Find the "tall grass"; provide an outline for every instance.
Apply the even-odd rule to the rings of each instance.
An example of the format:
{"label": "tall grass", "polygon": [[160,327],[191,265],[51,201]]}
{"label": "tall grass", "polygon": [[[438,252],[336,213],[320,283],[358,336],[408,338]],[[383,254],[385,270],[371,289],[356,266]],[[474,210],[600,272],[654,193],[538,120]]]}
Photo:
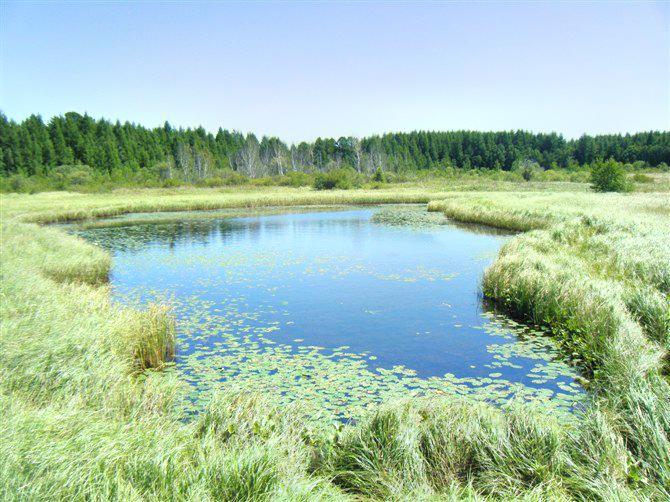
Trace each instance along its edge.
{"label": "tall grass", "polygon": [[483,405],[475,405],[467,402],[414,400],[381,408],[360,426],[347,430],[343,438],[328,451],[322,469],[333,475],[333,482],[350,493],[383,499],[468,498],[486,497],[496,499],[565,499],[634,498],[636,490],[628,485],[631,469],[630,455],[620,437],[613,431],[600,413],[592,413],[585,416],[579,428],[567,428],[553,417],[519,406],[505,412]]}
{"label": "tall grass", "polygon": [[[228,193],[216,191],[114,193],[103,195],[48,194],[3,197],[0,300],[0,498],[7,500],[293,500],[401,499],[410,500],[554,499],[607,500],[667,499],[670,495],[670,414],[668,381],[663,374],[668,346],[668,224],[670,205],[666,194],[637,195],[442,193],[413,188],[406,191],[356,191],[321,193],[299,190]],[[257,395],[240,393],[232,387],[214,399],[205,413],[186,423],[174,414],[175,399],[181,399],[181,386],[167,365],[174,352],[174,327],[168,311],[156,305],[143,313],[111,304],[106,284],[111,258],[95,247],[55,229],[32,224],[131,212],[297,204],[423,202],[439,197],[444,200],[428,205],[456,219],[527,231],[509,242],[485,276],[483,290],[517,315],[548,326],[589,375],[592,400],[578,422],[565,424],[543,412],[520,404],[507,411],[455,399],[405,401],[372,410],[368,418],[340,431],[306,428],[299,406],[281,409]]]}
{"label": "tall grass", "polygon": [[670,271],[670,217],[670,200],[666,195],[655,197],[610,196],[600,202],[596,196],[582,196],[585,200],[577,202],[577,198],[535,195],[509,199],[489,198],[481,205],[477,199],[430,204],[431,210],[440,210],[450,216],[523,230],[536,230],[519,236],[504,247],[495,263],[486,272],[483,284],[484,293],[518,316],[546,326],[552,331],[592,377],[590,389],[599,406],[611,413],[611,421],[631,452],[640,472],[634,476],[656,485],[663,494],[670,492],[670,386],[662,374],[667,371],[670,305],[668,278]]}
{"label": "tall grass", "polygon": [[159,369],[165,364],[173,360],[175,353],[175,326],[167,308],[163,306],[150,305],[146,311],[135,313],[122,320],[121,335],[122,343],[132,355],[133,365],[139,372],[150,368]]}
{"label": "tall grass", "polygon": [[261,189],[253,187],[219,188],[215,189],[199,188],[159,189],[122,189],[110,193],[92,194],[61,192],[48,192],[31,195],[17,194],[3,194],[5,215],[23,221],[43,223],[53,223],[115,216],[128,213],[201,210],[307,205],[413,203],[427,203],[432,200],[443,199],[455,190],[464,189],[471,190],[573,190],[577,187],[586,191],[587,185],[561,184],[554,183],[542,184],[529,183],[519,184],[508,182],[497,184],[476,184],[464,186],[446,181],[425,183],[417,182],[406,185],[392,185],[377,189],[316,191],[309,188],[267,187]]}

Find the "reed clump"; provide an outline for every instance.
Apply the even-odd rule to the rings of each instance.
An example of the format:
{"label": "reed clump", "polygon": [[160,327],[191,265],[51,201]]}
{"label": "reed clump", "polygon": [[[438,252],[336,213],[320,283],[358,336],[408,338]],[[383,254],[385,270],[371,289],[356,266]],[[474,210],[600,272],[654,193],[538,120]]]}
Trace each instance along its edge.
{"label": "reed clump", "polygon": [[146,310],[123,315],[119,321],[120,327],[121,347],[129,348],[133,366],[137,371],[143,371],[149,369],[159,369],[174,359],[176,342],[175,337],[175,324],[167,306],[150,305]]}

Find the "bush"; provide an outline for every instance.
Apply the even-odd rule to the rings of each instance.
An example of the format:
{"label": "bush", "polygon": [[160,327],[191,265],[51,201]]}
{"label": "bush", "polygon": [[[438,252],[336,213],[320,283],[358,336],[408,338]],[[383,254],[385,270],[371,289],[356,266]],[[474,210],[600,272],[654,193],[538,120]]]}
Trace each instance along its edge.
{"label": "bush", "polygon": [[245,184],[249,182],[249,178],[244,175],[237,172],[233,172],[223,177],[224,184],[230,186],[236,186]]}
{"label": "bush", "polygon": [[214,177],[209,177],[198,180],[194,183],[196,186],[203,187],[210,187],[208,188],[219,187],[225,185],[225,182],[223,178],[216,176],[212,176]]}
{"label": "bush", "polygon": [[[144,170],[152,178],[161,180],[165,180],[173,178],[173,171],[176,175],[176,168],[169,162],[164,161],[155,164]],[[140,166],[137,166],[138,171]]]}
{"label": "bush", "polygon": [[93,181],[93,176],[90,169],[80,169],[72,171],[68,174],[67,179],[68,185],[78,187],[91,184]]}
{"label": "bush", "polygon": [[315,177],[314,183],[313,185],[315,189],[320,190],[342,189],[344,190],[352,188],[354,176],[352,172],[346,169],[335,169],[325,173],[318,173]]}
{"label": "bush", "polygon": [[372,181],[377,182],[384,182],[385,178],[384,174],[380,168],[378,168],[375,172],[372,177]]}
{"label": "bush", "polygon": [[589,181],[590,177],[590,175],[588,171],[575,171],[570,173],[569,178],[570,181],[573,182],[585,183]]}
{"label": "bush", "polygon": [[592,165],[591,170],[591,181],[593,189],[598,192],[623,192],[631,190],[626,177],[626,172],[622,164],[612,159],[604,162],[598,162]]}
{"label": "bush", "polygon": [[652,183],[654,182],[654,178],[648,175],[641,173],[635,173],[632,177],[632,181],[638,183]]}
{"label": "bush", "polygon": [[95,188],[101,180],[100,175],[90,166],[83,164],[76,164],[74,165],[61,165],[54,168],[48,173],[47,177],[50,185],[59,190],[76,190],[80,191],[83,188]]}
{"label": "bush", "polygon": [[278,182],[277,178],[268,176],[263,176],[265,177],[251,178],[249,181],[249,185],[257,187],[264,187],[277,186]]}
{"label": "bush", "polygon": [[281,177],[278,184],[281,186],[288,186],[295,187],[308,186],[313,183],[312,176],[304,172],[294,171],[296,172],[288,172],[285,176]]}
{"label": "bush", "polygon": [[385,183],[401,183],[405,182],[410,181],[410,178],[406,172],[395,172],[397,173],[389,172],[384,172]]}
{"label": "bush", "polygon": [[27,178],[21,174],[15,174],[8,178],[6,182],[7,187],[8,191],[19,193],[28,192],[30,184]]}
{"label": "bush", "polygon": [[[556,182],[564,182],[570,180],[570,176],[567,171],[556,169],[548,169],[544,171],[539,171],[540,176],[538,176],[539,181]],[[535,175],[532,172],[530,175],[523,178],[527,181],[530,181],[531,178],[535,179]]]}
{"label": "bush", "polygon": [[162,188],[169,188],[178,187],[182,185],[183,183],[182,181],[176,178],[168,178],[164,180],[163,180],[161,184]]}
{"label": "bush", "polygon": [[539,173],[543,170],[538,163],[532,160],[528,159],[524,159],[515,161],[512,167],[512,171],[516,173],[520,174],[525,181],[529,181]]}

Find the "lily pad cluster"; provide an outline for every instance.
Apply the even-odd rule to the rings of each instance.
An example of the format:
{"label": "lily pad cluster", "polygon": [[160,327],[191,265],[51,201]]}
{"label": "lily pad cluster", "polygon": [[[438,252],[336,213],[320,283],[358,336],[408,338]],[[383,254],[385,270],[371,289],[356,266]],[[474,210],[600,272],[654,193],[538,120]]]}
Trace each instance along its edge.
{"label": "lily pad cluster", "polygon": [[[441,377],[419,378],[413,369],[401,365],[385,368],[376,365],[377,356],[370,352],[352,352],[348,346],[329,347],[305,345],[303,339],[295,339],[293,343],[278,343],[272,335],[284,330],[290,330],[292,321],[288,320],[280,308],[273,309],[278,320],[267,322],[269,311],[251,312],[245,310],[244,299],[233,299],[222,306],[194,297],[172,298],[170,302],[178,319],[178,352],[175,370],[188,385],[188,391],[181,404],[183,413],[187,416],[203,411],[215,392],[244,389],[273,397],[280,404],[300,402],[310,411],[307,415],[310,420],[322,422],[354,421],[362,417],[368,409],[384,402],[414,396],[432,397],[443,396],[459,396],[504,407],[516,400],[533,403],[564,415],[568,419],[584,400],[583,390],[576,380],[578,372],[557,357],[557,350],[548,338],[529,331],[496,314],[483,313],[483,329],[491,336],[492,342],[487,348],[491,355],[486,376],[460,376],[448,373]],[[497,369],[507,367],[527,368],[529,382],[507,381]],[[143,292],[144,299],[165,300],[160,292]]]}

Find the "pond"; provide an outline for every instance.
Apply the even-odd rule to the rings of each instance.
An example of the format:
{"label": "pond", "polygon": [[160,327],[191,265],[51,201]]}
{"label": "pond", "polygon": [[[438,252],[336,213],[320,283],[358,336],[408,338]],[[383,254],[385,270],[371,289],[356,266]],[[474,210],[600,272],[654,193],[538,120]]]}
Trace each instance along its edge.
{"label": "pond", "polygon": [[74,230],[81,236],[110,250],[114,257],[111,281],[115,298],[125,303],[168,302],[177,317],[178,337],[175,370],[191,389],[183,405],[185,413],[198,413],[218,388],[260,391],[283,403],[300,402],[315,420],[354,420],[376,403],[411,396],[452,395],[504,405],[514,400],[529,401],[567,415],[578,406],[584,395],[575,369],[562,360],[552,340],[535,329],[522,326],[488,309],[480,296],[480,284],[483,271],[509,236],[490,230],[445,224],[416,227],[378,224],[371,219],[377,208],[332,209],[233,217],[224,213],[192,213],[146,222],[136,216]]}

